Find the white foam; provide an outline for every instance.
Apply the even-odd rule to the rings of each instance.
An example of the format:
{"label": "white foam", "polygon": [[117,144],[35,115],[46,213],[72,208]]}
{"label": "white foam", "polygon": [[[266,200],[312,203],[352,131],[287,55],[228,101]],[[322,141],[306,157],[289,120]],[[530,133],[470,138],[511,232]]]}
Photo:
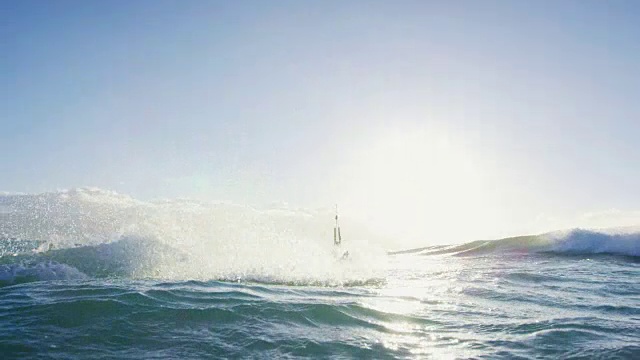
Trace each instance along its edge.
{"label": "white foam", "polygon": [[17,282],[34,281],[68,280],[75,279],[84,279],[88,277],[78,270],[70,266],[50,261],[46,261],[33,264],[25,263],[21,263],[6,265],[0,265],[0,284],[12,284]]}
{"label": "white foam", "polygon": [[554,252],[565,253],[598,254],[611,254],[633,256],[640,256],[640,233],[636,232],[621,232],[617,233],[609,231],[597,231],[577,229],[566,232],[549,235],[553,241],[550,250]]}

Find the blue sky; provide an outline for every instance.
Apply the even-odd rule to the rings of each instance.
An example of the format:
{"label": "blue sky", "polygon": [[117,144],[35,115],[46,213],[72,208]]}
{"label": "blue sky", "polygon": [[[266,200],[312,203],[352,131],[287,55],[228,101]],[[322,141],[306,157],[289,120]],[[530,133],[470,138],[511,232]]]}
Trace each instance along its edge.
{"label": "blue sky", "polygon": [[[36,192],[93,185],[145,198],[180,196],[224,200],[256,205],[284,201],[300,207],[330,206],[338,201],[347,213],[371,223],[404,230],[403,237],[469,236],[455,224],[464,224],[476,236],[493,236],[589,224],[582,214],[635,214],[640,204],[640,101],[640,5],[633,1],[396,1],[3,1],[0,7],[0,191]],[[592,225],[616,224],[613,220]]]}

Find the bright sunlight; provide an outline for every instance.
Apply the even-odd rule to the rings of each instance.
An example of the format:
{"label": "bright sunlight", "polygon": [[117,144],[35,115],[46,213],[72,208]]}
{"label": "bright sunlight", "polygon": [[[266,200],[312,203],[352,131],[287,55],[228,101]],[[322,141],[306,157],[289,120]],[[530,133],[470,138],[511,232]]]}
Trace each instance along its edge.
{"label": "bright sunlight", "polygon": [[354,145],[353,153],[347,160],[348,165],[346,173],[348,207],[357,207],[353,213],[366,214],[367,221],[372,228],[394,237],[402,242],[433,243],[468,240],[482,231],[489,224],[495,224],[499,219],[497,201],[491,198],[486,170],[480,169],[474,155],[466,153],[464,147],[443,131],[431,131],[421,128],[382,131]]}

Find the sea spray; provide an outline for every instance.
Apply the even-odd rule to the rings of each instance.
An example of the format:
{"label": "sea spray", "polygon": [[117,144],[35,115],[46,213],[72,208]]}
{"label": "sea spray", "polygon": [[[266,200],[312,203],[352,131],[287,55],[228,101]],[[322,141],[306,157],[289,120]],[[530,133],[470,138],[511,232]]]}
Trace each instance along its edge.
{"label": "sea spray", "polygon": [[[344,245],[351,250],[352,256],[345,260],[337,259],[333,251],[331,216],[329,211],[306,211],[286,209],[273,209],[261,210],[245,206],[180,199],[146,202],[113,192],[90,188],[31,195],[3,195],[0,200],[5,210],[0,232],[6,239],[1,246],[4,252],[19,256],[15,258],[1,258],[1,263],[13,263],[27,259],[33,262],[51,261],[69,266],[93,277],[120,277],[180,279],[211,279],[308,284],[312,283],[334,285],[373,279],[384,267],[386,260],[384,251],[371,240],[376,238],[355,226],[349,228],[349,238]],[[15,242],[31,242],[32,246],[15,247]]]}

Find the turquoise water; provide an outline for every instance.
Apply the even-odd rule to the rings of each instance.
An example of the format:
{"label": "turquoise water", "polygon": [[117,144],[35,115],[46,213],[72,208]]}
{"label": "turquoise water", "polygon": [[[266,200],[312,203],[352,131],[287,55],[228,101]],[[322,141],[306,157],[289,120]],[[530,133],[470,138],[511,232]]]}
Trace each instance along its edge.
{"label": "turquoise water", "polygon": [[[178,200],[145,202],[97,189],[79,189],[54,193],[0,196],[0,359],[54,359],[337,358],[411,359],[416,358],[585,358],[640,359],[640,232],[610,233],[581,230],[445,246],[431,246],[388,254],[346,220],[343,224],[344,247],[338,251],[332,245],[333,212],[258,210],[245,207]],[[345,249],[351,254],[347,260],[339,260]]]}
{"label": "turquoise water", "polygon": [[[121,276],[83,277],[42,281],[34,272],[0,288],[0,348],[3,358],[200,358],[223,357],[235,358],[314,357],[403,358],[429,357],[438,358],[637,358],[640,354],[640,261],[632,256],[519,253],[509,252],[475,256],[406,254],[389,256],[384,274],[360,283],[338,285],[267,283],[253,281],[183,280],[135,279]],[[70,269],[50,260],[37,266],[61,273],[70,273]],[[4,264],[5,273],[12,266]]]}

